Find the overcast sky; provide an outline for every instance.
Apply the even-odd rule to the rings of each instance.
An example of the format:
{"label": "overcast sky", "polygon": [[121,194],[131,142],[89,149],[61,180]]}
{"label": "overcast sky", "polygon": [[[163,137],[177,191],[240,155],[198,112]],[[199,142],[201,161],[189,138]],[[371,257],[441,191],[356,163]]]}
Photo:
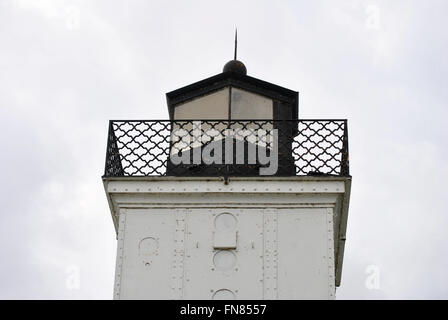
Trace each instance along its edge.
{"label": "overcast sky", "polygon": [[[250,75],[300,92],[300,118],[345,118],[349,120],[350,167],[353,180],[342,283],[337,292],[338,299],[367,299],[448,298],[448,256],[446,231],[448,226],[448,196],[445,183],[448,179],[447,125],[448,77],[448,2],[444,0],[419,1],[415,0],[238,1],[54,0],[0,0],[0,139],[1,149],[0,298],[112,299],[116,248],[115,232],[102,183],[108,119],[168,119],[164,93],[221,72],[223,65],[233,57],[233,29],[238,26],[240,58],[246,65]],[[374,273],[379,281],[372,286],[371,277]]]}

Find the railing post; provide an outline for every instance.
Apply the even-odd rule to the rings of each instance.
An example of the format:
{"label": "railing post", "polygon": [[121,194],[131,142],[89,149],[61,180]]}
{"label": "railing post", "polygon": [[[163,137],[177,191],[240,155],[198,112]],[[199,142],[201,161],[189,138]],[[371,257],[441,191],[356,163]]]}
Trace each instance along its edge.
{"label": "railing post", "polygon": [[348,133],[347,120],[344,120],[344,126],[343,143],[342,152],[341,175],[344,176],[348,176],[350,175],[349,168],[349,156],[348,137]]}
{"label": "railing post", "polygon": [[124,176],[124,171],[121,164],[120,154],[118,148],[117,141],[113,127],[113,121],[109,121],[108,138],[106,155],[104,176]]}
{"label": "railing post", "polygon": [[108,176],[108,165],[110,157],[110,152],[112,128],[112,122],[113,121],[109,120],[108,132],[107,137],[106,155],[105,159],[104,176]]}

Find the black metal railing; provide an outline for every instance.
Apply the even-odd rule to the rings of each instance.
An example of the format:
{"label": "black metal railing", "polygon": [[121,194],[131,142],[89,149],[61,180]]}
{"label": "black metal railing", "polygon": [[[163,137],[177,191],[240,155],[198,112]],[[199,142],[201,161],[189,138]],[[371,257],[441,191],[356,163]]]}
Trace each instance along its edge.
{"label": "black metal railing", "polygon": [[[130,120],[126,121],[110,121],[104,177],[148,176],[259,176],[262,168],[269,171],[266,175],[284,176],[307,175],[326,175],[349,176],[347,120],[200,120],[173,121],[169,120]],[[271,166],[272,170],[267,170]]]}

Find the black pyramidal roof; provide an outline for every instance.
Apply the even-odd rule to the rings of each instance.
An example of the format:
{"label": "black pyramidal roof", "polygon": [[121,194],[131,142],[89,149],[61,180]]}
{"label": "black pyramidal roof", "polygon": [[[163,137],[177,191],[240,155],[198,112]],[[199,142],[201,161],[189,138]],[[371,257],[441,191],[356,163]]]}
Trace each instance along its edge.
{"label": "black pyramidal roof", "polygon": [[173,91],[166,93],[167,102],[170,118],[173,119],[174,113],[174,108],[179,104],[206,95],[223,88],[229,86],[235,87],[268,97],[273,99],[277,106],[287,106],[289,110],[285,116],[292,120],[298,119],[298,92],[249,76],[240,73],[232,72],[224,72],[183,87]]}

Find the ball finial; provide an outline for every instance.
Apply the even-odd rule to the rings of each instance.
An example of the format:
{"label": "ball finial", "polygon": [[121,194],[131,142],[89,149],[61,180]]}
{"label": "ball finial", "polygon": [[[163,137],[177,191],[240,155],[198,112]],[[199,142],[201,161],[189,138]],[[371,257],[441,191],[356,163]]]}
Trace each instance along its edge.
{"label": "ball finial", "polygon": [[230,60],[230,61],[226,63],[223,69],[223,72],[232,72],[247,75],[247,70],[245,66],[241,61],[237,60]]}

